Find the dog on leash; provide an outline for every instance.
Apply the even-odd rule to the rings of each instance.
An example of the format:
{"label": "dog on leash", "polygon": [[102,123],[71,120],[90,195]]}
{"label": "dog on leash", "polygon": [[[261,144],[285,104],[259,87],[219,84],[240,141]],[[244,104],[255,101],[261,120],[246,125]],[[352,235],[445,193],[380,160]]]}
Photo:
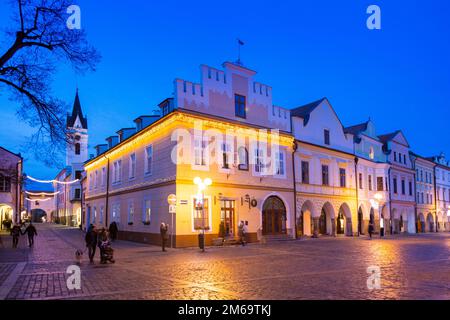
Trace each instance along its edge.
{"label": "dog on leash", "polygon": [[82,265],[81,264],[83,253],[83,251],[79,249],[77,251],[76,249],[75,256],[76,260],[78,265]]}

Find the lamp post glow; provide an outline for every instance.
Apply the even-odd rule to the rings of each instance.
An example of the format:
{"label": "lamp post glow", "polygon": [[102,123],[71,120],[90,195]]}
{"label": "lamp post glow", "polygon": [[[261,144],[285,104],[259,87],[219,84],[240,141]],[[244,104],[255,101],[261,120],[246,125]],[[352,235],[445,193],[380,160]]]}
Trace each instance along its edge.
{"label": "lamp post glow", "polygon": [[[378,210],[379,215],[380,231],[380,235],[381,237],[383,232],[384,233],[384,218],[380,210],[380,205],[382,198],[383,200],[383,196],[382,194],[377,192],[374,196],[374,197],[375,198],[370,201],[374,208]],[[382,229],[383,231],[381,231]]]}
{"label": "lamp post glow", "polygon": [[199,177],[195,177],[193,181],[195,185],[197,185],[198,188],[197,199],[197,202],[199,198],[201,199],[202,217],[202,228],[203,232],[202,249],[203,253],[205,250],[205,222],[204,201],[204,191],[206,187],[212,184],[212,180],[210,178],[206,178],[203,180]]}

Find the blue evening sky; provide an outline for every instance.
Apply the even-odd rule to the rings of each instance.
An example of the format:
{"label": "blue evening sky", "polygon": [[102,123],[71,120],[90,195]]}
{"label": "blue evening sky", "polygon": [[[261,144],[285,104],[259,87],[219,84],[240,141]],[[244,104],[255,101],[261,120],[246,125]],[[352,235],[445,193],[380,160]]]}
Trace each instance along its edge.
{"label": "blue evening sky", "polygon": [[[258,71],[257,80],[273,86],[274,104],[292,108],[326,96],[334,107],[344,125],[351,125],[373,118],[379,134],[402,129],[414,151],[427,156],[443,151],[450,156],[449,132],[450,114],[449,102],[450,98],[450,5],[448,1],[323,1],[194,1],[123,1],[81,0],[82,26],[87,32],[89,41],[101,52],[103,58],[96,72],[78,76],[67,66],[61,65],[52,85],[55,94],[72,106],[77,82],[83,110],[88,116],[90,149],[122,127],[129,127],[137,116],[150,113],[160,101],[171,95],[175,77],[199,82],[199,64],[220,67],[222,62],[237,59],[236,37],[246,42],[242,49],[242,60],[246,66]],[[26,159],[25,172],[37,178],[52,178],[58,170],[54,168],[46,168],[21,147],[33,130],[18,121],[15,114],[18,104],[7,99],[8,95],[0,91],[1,128],[0,133],[0,145],[15,152],[22,152]],[[381,6],[382,30],[367,30],[366,25],[366,9],[371,3]],[[8,18],[12,13],[7,0],[0,0],[0,30],[9,25]],[[0,32],[0,54],[9,42]]]}

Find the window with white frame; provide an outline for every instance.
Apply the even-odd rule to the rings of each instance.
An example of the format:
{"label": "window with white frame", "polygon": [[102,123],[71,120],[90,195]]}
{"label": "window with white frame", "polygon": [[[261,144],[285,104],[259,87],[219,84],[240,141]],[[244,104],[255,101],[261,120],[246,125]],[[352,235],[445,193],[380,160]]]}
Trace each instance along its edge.
{"label": "window with white frame", "polygon": [[98,178],[99,180],[98,174],[98,170],[96,170],[95,173],[94,188],[96,189],[98,186]]}
{"label": "window with white frame", "polygon": [[149,174],[148,175],[152,174],[152,170],[153,154],[153,147],[154,146],[150,145],[146,147],[145,152],[145,174]]}
{"label": "window with white frame", "polygon": [[264,160],[264,154],[265,154],[263,149],[259,147],[258,146],[255,150],[254,158],[255,170],[256,173],[264,173],[265,169]]}
{"label": "window with white frame", "polygon": [[204,197],[203,201],[194,196],[193,201],[193,225],[195,230],[204,230],[202,229],[208,230],[210,229],[209,214],[209,199]]}
{"label": "window with white frame", "polygon": [[131,200],[128,204],[128,224],[130,225],[134,223],[134,204]]}
{"label": "window with white frame", "polygon": [[116,183],[120,182],[121,181],[122,171],[122,160],[118,160],[113,163],[113,182]]}
{"label": "window with white frame", "polygon": [[121,222],[120,221],[120,203],[114,203],[112,207],[112,215],[111,220],[116,222],[117,223]]}
{"label": "window with white frame", "polygon": [[131,179],[135,178],[136,174],[136,154],[134,153],[130,155],[129,160],[129,178]]}
{"label": "window with white frame", "polygon": [[151,222],[151,200],[147,199],[144,202],[143,212],[142,221],[144,224],[149,225]]}
{"label": "window with white frame", "polygon": [[285,172],[285,157],[284,153],[280,151],[275,153],[275,174],[277,175],[284,176]]}
{"label": "window with white frame", "polygon": [[238,161],[239,165],[238,166],[239,170],[248,170],[248,164],[249,160],[248,157],[248,153],[247,149],[243,146],[240,146],[238,150]]}
{"label": "window with white frame", "polygon": [[231,146],[229,143],[222,143],[221,149],[222,155],[221,162],[222,160],[222,168],[225,169],[229,169],[230,167],[230,160],[232,159]]}
{"label": "window with white frame", "polygon": [[197,136],[194,140],[194,165],[199,166],[206,166],[207,164],[207,140],[204,138],[197,138]]}
{"label": "window with white frame", "polygon": [[106,168],[104,167],[102,168],[101,181],[101,186],[103,187],[105,186],[106,176]]}
{"label": "window with white frame", "polygon": [[93,175],[91,172],[89,175],[89,190],[92,190],[93,188],[94,181],[93,180]]}

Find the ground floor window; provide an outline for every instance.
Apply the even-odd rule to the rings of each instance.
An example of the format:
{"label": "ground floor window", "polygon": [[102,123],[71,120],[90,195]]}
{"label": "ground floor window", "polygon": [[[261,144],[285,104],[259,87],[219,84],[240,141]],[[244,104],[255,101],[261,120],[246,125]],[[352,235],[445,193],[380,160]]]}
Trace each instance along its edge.
{"label": "ground floor window", "polygon": [[205,199],[194,197],[193,200],[193,218],[194,230],[204,230],[202,229],[208,230],[210,229],[209,222],[209,199],[207,198],[203,198]]}

